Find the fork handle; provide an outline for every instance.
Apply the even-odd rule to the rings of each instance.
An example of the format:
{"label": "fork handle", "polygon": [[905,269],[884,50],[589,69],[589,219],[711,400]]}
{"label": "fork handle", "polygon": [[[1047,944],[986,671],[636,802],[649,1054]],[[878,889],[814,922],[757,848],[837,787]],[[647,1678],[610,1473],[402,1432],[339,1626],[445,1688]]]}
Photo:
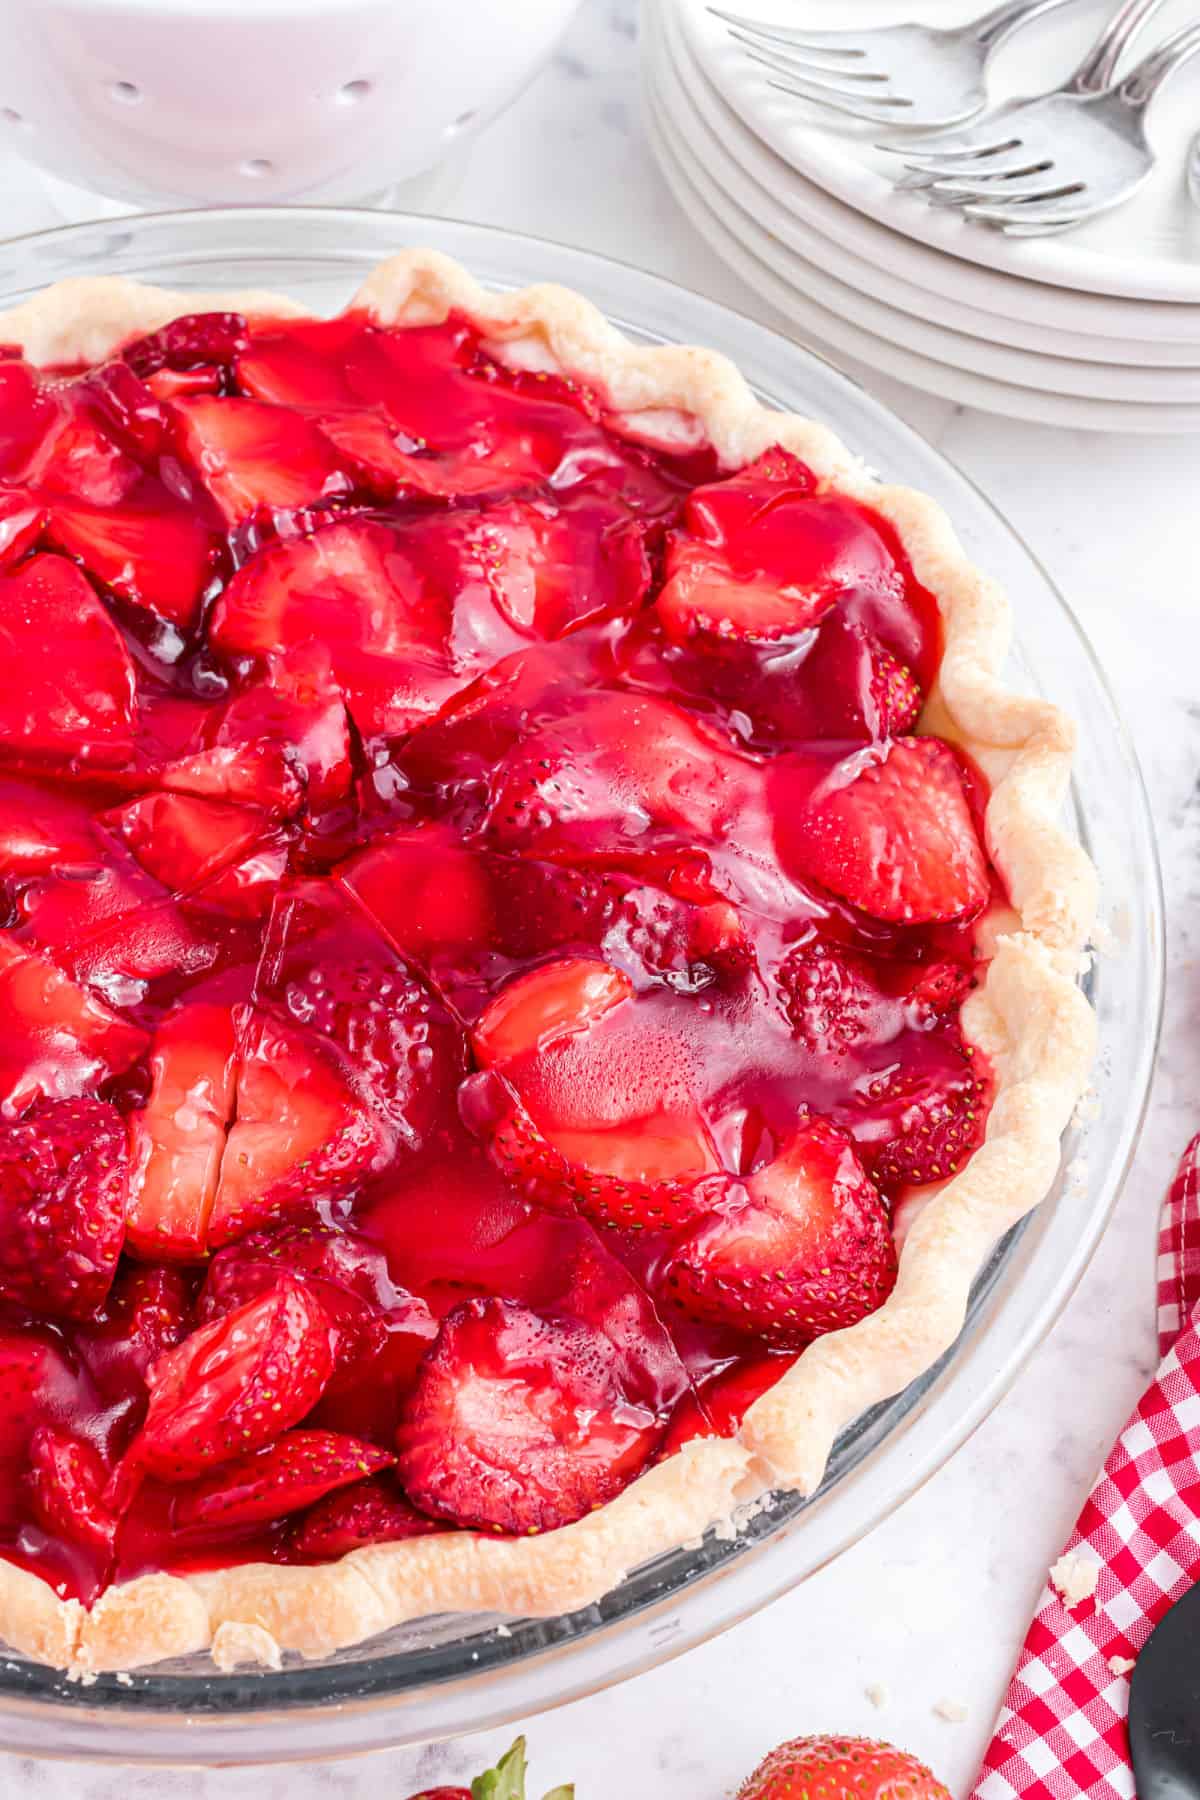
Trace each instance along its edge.
{"label": "fork handle", "polygon": [[974,21],[973,30],[978,42],[990,50],[994,48],[1017,27],[1044,14],[1069,4],[1074,4],[1076,0],[1003,0],[1000,4]]}
{"label": "fork handle", "polygon": [[1138,30],[1162,4],[1162,0],[1125,0],[1065,85],[1064,92],[1090,94],[1100,92],[1112,85],[1119,60],[1129,42]]}
{"label": "fork handle", "polygon": [[1147,106],[1167,78],[1181,65],[1200,50],[1200,22],[1181,28],[1169,36],[1132,69],[1120,84],[1118,91],[1123,99],[1139,109]]}

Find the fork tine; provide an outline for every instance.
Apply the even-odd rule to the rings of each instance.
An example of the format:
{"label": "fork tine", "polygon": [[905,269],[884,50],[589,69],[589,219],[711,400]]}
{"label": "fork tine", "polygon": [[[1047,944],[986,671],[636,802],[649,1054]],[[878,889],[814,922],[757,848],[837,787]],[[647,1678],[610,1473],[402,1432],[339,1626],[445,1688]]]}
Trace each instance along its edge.
{"label": "fork tine", "polygon": [[866,53],[862,47],[844,42],[847,34],[840,31],[810,31],[803,28],[775,25],[731,12],[711,5],[707,10],[728,25],[735,26],[773,41],[807,47],[827,55],[851,59],[863,58]]}
{"label": "fork tine", "polygon": [[783,73],[794,73],[803,75],[806,71],[816,77],[833,79],[837,81],[876,85],[885,83],[890,79],[885,73],[865,70],[848,70],[832,67],[827,63],[817,63],[790,51],[786,53],[777,49],[769,49],[731,27],[729,36],[743,46],[748,57]]}
{"label": "fork tine", "polygon": [[914,174],[939,179],[973,179],[987,176],[997,178],[1023,170],[1029,166],[1032,154],[1027,146],[1015,139],[1005,142],[986,146],[974,152],[953,157],[911,156],[904,153],[903,146],[898,147],[898,153],[902,155],[905,169]]}
{"label": "fork tine", "polygon": [[1074,219],[1080,218],[1088,212],[1100,208],[1082,198],[1087,192],[1087,183],[1077,182],[1048,190],[1037,196],[1003,205],[981,200],[958,203],[963,216],[989,223],[1019,225],[1050,222],[1069,216]]}
{"label": "fork tine", "polygon": [[867,123],[891,126],[903,122],[903,111],[913,105],[911,100],[897,97],[879,96],[868,100],[852,94],[848,94],[824,84],[785,80],[778,76],[772,76],[767,83],[769,87],[793,97],[797,97]]}
{"label": "fork tine", "polygon": [[952,177],[920,177],[922,182],[928,181],[930,195],[936,194],[939,199],[977,199],[983,202],[1003,203],[1015,199],[1039,197],[1067,179],[1061,172],[1056,172],[1053,160],[1047,157],[1038,162],[1032,162],[1011,171],[990,172],[986,170],[960,172]]}

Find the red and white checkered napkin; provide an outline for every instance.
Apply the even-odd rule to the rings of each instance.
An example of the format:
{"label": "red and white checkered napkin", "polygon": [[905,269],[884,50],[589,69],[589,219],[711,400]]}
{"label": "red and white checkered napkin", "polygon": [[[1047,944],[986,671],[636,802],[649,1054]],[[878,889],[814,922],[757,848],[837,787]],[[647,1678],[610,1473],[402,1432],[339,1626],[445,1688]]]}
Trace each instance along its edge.
{"label": "red and white checkered napkin", "polygon": [[1159,1370],[1107,1459],[1066,1548],[1101,1566],[1095,1596],[1070,1609],[1049,1583],[1043,1591],[971,1800],[1131,1800],[1135,1795],[1126,1731],[1129,1679],[1110,1668],[1110,1658],[1133,1659],[1169,1607],[1200,1577],[1200,1139],[1197,1134],[1185,1152],[1164,1206],[1159,1237],[1158,1288]]}

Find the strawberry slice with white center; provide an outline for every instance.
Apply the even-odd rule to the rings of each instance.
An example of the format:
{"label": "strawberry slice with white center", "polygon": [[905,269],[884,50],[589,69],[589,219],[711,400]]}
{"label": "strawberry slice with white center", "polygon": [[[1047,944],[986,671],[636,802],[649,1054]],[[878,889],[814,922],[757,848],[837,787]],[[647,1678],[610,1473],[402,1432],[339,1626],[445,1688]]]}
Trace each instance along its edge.
{"label": "strawberry slice with white center", "polygon": [[126,501],[120,509],[55,498],[50,503],[47,535],[57,548],[78,559],[97,581],[125,599],[185,631],[196,622],[204,592],[213,579],[217,564],[216,539],[195,512],[163,491],[151,507]]}
{"label": "strawberry slice with white center", "polygon": [[467,1098],[503,1167],[536,1196],[563,1192],[595,1222],[631,1230],[667,1227],[696,1216],[695,1183],[720,1166],[689,1083],[691,1072],[687,1048],[667,1025],[640,1018],[629,977],[599,960],[577,957],[544,964],[516,978],[497,994],[476,1025],[472,1039],[479,1062],[504,1080],[481,1079]]}
{"label": "strawberry slice with white center", "polygon": [[133,665],[117,626],[84,576],[64,558],[40,554],[0,580],[0,659],[8,670],[21,672],[19,680],[9,681],[0,708],[0,746],[24,758],[84,764],[99,768],[121,766],[132,754],[135,710],[135,682]]}
{"label": "strawberry slice with white center", "polygon": [[986,859],[978,837],[962,766],[951,746],[934,737],[909,737],[866,749],[833,765],[802,757],[781,759],[774,767],[776,840],[781,859],[810,880],[874,918],[907,925],[970,919],[988,903],[990,883]]}
{"label": "strawberry slice with white center", "polygon": [[124,1491],[132,1478],[145,1472],[167,1482],[185,1482],[275,1441],[309,1412],[328,1383],[333,1366],[330,1326],[317,1298],[307,1287],[284,1274],[270,1291],[195,1332],[152,1364],[147,1376],[150,1398],[146,1418],[113,1485]]}
{"label": "strawberry slice with white center", "polygon": [[311,1211],[316,1200],[341,1193],[385,1165],[393,1150],[392,1134],[355,1094],[350,1069],[314,1034],[287,1024],[266,1009],[255,1009],[242,1025],[236,1111],[222,1160],[218,1188],[208,1223],[209,1242],[215,1248],[287,1213]]}
{"label": "strawberry slice with white center", "polygon": [[99,1310],[112,1283],[125,1236],[125,1209],[129,1170],[124,1122],[113,1106],[90,1098],[44,1102],[19,1122],[0,1127],[0,1298],[53,1316],[87,1319]]}
{"label": "strawberry slice with white center", "polygon": [[450,1313],[424,1363],[397,1430],[398,1472],[406,1492],[423,1511],[478,1529],[525,1534],[558,1528],[613,1500],[648,1461],[661,1434],[664,1421],[632,1386],[617,1350],[601,1331],[580,1317],[547,1315],[500,1298],[470,1300]]}
{"label": "strawberry slice with white center", "polygon": [[325,1496],[370,1477],[393,1465],[396,1458],[374,1445],[344,1433],[315,1429],[289,1430],[268,1446],[223,1465],[219,1471],[177,1494],[172,1509],[172,1523],[178,1531],[220,1531],[273,1521],[310,1506]]}
{"label": "strawberry slice with white center", "polygon": [[245,399],[198,396],[176,400],[169,410],[178,427],[183,450],[232,527],[261,509],[300,509],[324,499],[349,493],[352,485],[326,438],[311,424],[291,410]]}
{"label": "strawberry slice with white center", "polygon": [[0,933],[0,1115],[17,1116],[38,1098],[55,1099],[86,1094],[99,1083],[128,1070],[146,1050],[147,1035],[72,980],[50,960],[22,946],[6,933]]}
{"label": "strawberry slice with white center", "polygon": [[164,1017],[156,1031],[150,1057],[151,1089],[146,1105],[132,1114],[129,1121],[131,1173],[127,1227],[130,1250],[147,1259],[198,1261],[206,1250],[208,1220],[215,1199],[228,1126],[234,1110],[237,1055],[234,1009],[228,1000],[185,1000]]}
{"label": "strawberry slice with white center", "polygon": [[885,1207],[857,1157],[851,1140],[825,1120],[815,1118],[801,1129],[775,1161],[736,1184],[673,1251],[665,1278],[682,1307],[700,1319],[737,1328],[782,1347],[798,1348],[822,1334],[851,1326],[883,1304],[896,1279],[896,1256]]}
{"label": "strawberry slice with white center", "polygon": [[812,629],[843,596],[857,592],[899,594],[903,580],[892,552],[867,510],[847,498],[816,492],[811,472],[786,453],[775,449],[728,480],[692,490],[685,511],[685,529],[673,535],[668,551],[667,578],[655,607],[665,631],[673,641],[684,644],[698,634],[715,639],[769,642]]}

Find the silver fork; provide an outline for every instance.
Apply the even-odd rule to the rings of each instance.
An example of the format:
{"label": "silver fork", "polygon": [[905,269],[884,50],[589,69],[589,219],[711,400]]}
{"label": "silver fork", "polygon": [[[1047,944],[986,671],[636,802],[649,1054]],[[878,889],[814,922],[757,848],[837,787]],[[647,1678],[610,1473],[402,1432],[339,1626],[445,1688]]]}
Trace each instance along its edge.
{"label": "silver fork", "polygon": [[770,87],[870,123],[935,129],[963,123],[978,113],[986,103],[985,72],[993,53],[1019,26],[1074,0],[1005,0],[976,19],[957,28],[933,28],[917,25],[830,31],[770,24],[710,5],[708,10],[723,21],[751,59],[772,71]]}
{"label": "silver fork", "polygon": [[1144,115],[1166,79],[1200,49],[1200,23],[1180,28],[1118,82],[1111,77],[1126,42],[1160,0],[1138,0],[1123,10],[1064,87],[1040,97],[1014,101],[997,109],[975,131],[928,143],[879,146],[901,157],[910,173],[897,185],[921,189],[928,200],[1019,235],[1062,230],[1121,203],[1146,181],[1156,160],[1145,135]]}

